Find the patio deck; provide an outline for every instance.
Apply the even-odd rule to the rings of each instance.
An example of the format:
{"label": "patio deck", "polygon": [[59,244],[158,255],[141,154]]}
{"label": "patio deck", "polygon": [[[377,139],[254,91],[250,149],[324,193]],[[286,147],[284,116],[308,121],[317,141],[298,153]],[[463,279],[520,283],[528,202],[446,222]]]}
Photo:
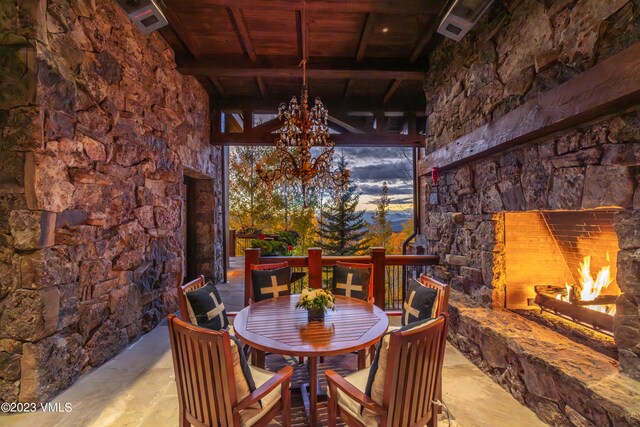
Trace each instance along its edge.
{"label": "patio deck", "polygon": [[[93,427],[122,426],[174,426],[178,424],[178,402],[166,320],[142,337],[109,362],[86,375],[52,401],[63,408],[66,403],[71,403],[72,410],[68,412],[57,412],[22,414],[1,417],[2,426],[88,426]],[[443,398],[451,413],[451,422],[442,414],[440,421],[441,425],[472,427],[490,426],[495,427],[510,427],[516,424],[533,427],[546,425],[530,410],[518,402],[508,393],[472,364],[456,349],[449,344],[445,355],[443,381]],[[232,268],[229,273],[229,283],[219,285],[222,297],[230,311],[242,308],[242,273],[243,259],[239,257],[232,260]],[[274,371],[287,364],[293,364],[295,369],[293,384],[308,381],[308,373],[305,367],[298,365],[291,358],[270,354],[267,358],[268,368]],[[350,355],[328,358],[319,366],[320,372],[330,368],[344,375],[356,369],[356,356]],[[300,393],[293,392],[292,397],[292,425],[300,427],[307,425]],[[326,401],[319,405],[321,425],[326,425]],[[395,323],[399,318],[392,318],[390,322]],[[320,376],[324,388],[324,375]],[[280,425],[277,418],[273,426]]]}

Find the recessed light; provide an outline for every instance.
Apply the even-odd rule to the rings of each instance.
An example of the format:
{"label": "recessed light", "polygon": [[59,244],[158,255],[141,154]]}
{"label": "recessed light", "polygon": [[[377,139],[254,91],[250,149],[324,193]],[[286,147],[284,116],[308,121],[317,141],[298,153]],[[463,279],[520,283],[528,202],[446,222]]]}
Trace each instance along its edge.
{"label": "recessed light", "polygon": [[383,33],[387,33],[389,31],[388,27],[384,27],[382,30]]}

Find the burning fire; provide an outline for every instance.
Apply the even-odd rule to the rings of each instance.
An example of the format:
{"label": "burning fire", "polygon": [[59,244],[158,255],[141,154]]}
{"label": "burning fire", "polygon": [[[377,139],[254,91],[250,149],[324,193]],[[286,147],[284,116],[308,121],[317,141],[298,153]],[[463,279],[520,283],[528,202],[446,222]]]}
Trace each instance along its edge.
{"label": "burning fire", "polygon": [[[590,265],[591,261],[591,256],[585,256],[583,260],[580,264],[578,271],[580,275],[580,285],[573,285],[565,284],[567,291],[567,295],[557,295],[555,299],[560,299],[565,301],[569,301],[572,294],[581,301],[592,301],[599,297],[603,291],[607,289],[612,282],[610,265],[603,266],[597,274],[595,278],[591,275]],[[585,308],[611,315],[615,315],[615,304],[610,305],[586,305]],[[606,258],[608,263],[610,263],[610,257],[607,251]]]}

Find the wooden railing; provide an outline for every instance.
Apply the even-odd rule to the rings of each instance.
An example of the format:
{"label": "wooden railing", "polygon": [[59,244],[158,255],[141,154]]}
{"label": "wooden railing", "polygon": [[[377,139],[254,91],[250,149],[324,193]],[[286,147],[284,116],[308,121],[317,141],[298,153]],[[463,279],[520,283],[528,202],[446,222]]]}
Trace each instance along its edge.
{"label": "wooden railing", "polygon": [[374,296],[376,305],[384,309],[396,309],[401,308],[407,281],[411,278],[417,278],[424,271],[425,267],[437,264],[440,257],[433,255],[387,255],[384,248],[371,248],[370,255],[360,256],[323,256],[321,248],[310,248],[307,256],[300,256],[262,257],[259,249],[246,248],[245,253],[245,293],[244,304],[248,306],[251,295],[251,280],[250,265],[255,264],[261,264],[286,262],[296,271],[303,270],[307,272],[307,276],[302,283],[296,284],[295,293],[304,283],[313,288],[318,288],[330,286],[331,282],[332,267],[339,261],[358,263],[374,264]]}

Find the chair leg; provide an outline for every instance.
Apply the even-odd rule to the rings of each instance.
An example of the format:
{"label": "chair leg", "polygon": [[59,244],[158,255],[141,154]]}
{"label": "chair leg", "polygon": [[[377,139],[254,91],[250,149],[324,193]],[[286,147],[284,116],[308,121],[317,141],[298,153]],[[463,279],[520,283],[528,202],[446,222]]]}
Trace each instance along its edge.
{"label": "chair leg", "polygon": [[334,397],[336,393],[335,389],[331,396],[329,396],[328,403],[328,427],[332,427],[336,426],[337,422],[337,401],[336,397]]}
{"label": "chair leg", "polygon": [[282,405],[282,423],[283,427],[291,427],[291,396],[289,384],[283,384],[282,387],[286,385],[286,389],[281,393]]}
{"label": "chair leg", "polygon": [[179,418],[179,427],[186,427],[190,426],[190,424],[187,419],[184,411],[180,411]]}
{"label": "chair leg", "polygon": [[434,404],[433,406],[431,419],[427,422],[426,426],[429,427],[437,427],[438,421],[438,406]]}

